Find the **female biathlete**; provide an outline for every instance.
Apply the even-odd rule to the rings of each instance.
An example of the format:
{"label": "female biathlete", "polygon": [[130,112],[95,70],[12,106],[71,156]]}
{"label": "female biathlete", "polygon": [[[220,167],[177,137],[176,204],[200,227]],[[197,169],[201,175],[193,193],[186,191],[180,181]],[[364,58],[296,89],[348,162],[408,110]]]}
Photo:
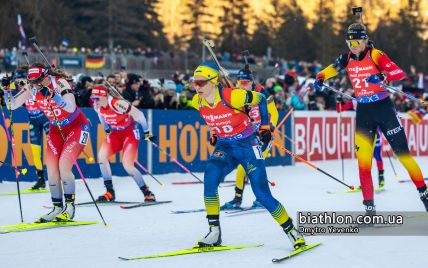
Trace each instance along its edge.
{"label": "female biathlete", "polygon": [[155,196],[149,189],[143,178],[142,174],[135,168],[134,164],[137,160],[140,137],[139,129],[137,123],[142,126],[144,133],[144,138],[155,142],[157,138],[150,134],[145,116],[142,112],[133,106],[127,101],[109,96],[107,87],[101,86],[93,86],[91,98],[94,103],[94,108],[97,112],[104,129],[108,135],[101,146],[98,156],[101,171],[106,189],[106,193],[98,197],[97,202],[111,202],[115,200],[115,192],[113,186],[111,169],[108,160],[111,156],[123,150],[123,158],[122,162],[125,170],[133,178],[143,194],[145,202],[156,201]]}
{"label": "female biathlete", "polygon": [[314,87],[320,91],[324,81],[337,75],[341,70],[346,70],[352,84],[358,102],[356,116],[355,148],[359,167],[360,182],[362,187],[363,201],[367,214],[375,214],[374,195],[371,171],[375,137],[377,128],[381,130],[388,141],[399,160],[407,170],[419,193],[422,201],[428,212],[428,191],[420,168],[410,153],[405,133],[389,95],[388,91],[378,84],[386,80],[391,81],[402,80],[405,76],[404,72],[381,51],[373,47],[368,38],[365,25],[361,23],[354,23],[349,26],[347,33],[347,42],[350,52],[340,55],[336,61],[317,74]]}
{"label": "female biathlete", "polygon": [[221,233],[219,215],[220,209],[218,191],[219,184],[229,172],[241,164],[249,178],[255,196],[281,226],[296,249],[306,244],[301,234],[296,230],[284,207],[271,194],[268,183],[264,160],[259,141],[251,122],[244,110],[244,105],[258,105],[261,116],[261,121],[258,132],[264,145],[271,142],[271,128],[269,124],[267,106],[265,97],[258,92],[232,88],[223,88],[218,84],[219,76],[219,69],[213,62],[202,62],[194,72],[193,86],[197,93],[192,100],[193,105],[199,112],[201,116],[214,132],[211,141],[215,146],[214,151],[207,163],[204,176],[204,199],[210,232],[198,242],[200,247],[221,245]]}
{"label": "female biathlete", "polygon": [[[36,64],[29,67],[28,72],[27,79],[36,90],[34,96],[30,85],[26,85],[15,95],[11,101],[13,110],[23,105],[28,100],[33,99],[49,120],[50,128],[47,140],[47,150],[46,163],[48,174],[48,179],[53,206],[53,210],[39,218],[38,222],[63,221],[72,220],[75,214],[75,179],[72,169],[74,163],[83,150],[89,139],[89,129],[88,122],[85,116],[76,105],[74,96],[71,90],[69,83],[64,79],[65,75],[52,68],[48,68],[41,64]],[[63,188],[64,192],[65,204],[63,204]]]}

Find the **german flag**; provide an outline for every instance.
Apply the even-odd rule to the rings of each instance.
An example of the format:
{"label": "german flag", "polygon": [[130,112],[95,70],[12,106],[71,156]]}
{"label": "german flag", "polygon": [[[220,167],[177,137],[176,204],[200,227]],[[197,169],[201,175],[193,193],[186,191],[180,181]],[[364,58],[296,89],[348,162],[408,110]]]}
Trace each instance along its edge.
{"label": "german flag", "polygon": [[105,64],[105,60],[103,55],[97,54],[91,54],[86,56],[85,67],[89,69],[98,69],[103,68]]}

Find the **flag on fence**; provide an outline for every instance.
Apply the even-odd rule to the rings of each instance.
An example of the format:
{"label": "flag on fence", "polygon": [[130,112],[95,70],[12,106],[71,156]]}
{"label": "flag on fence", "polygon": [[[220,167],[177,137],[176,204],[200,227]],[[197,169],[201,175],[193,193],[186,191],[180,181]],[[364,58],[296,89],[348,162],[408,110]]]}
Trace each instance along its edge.
{"label": "flag on fence", "polygon": [[21,15],[19,13],[17,16],[18,29],[19,28],[21,39],[19,42],[18,47],[20,49],[24,46],[26,45],[26,35],[23,28],[22,23]]}
{"label": "flag on fence", "polygon": [[86,56],[85,67],[89,69],[96,69],[103,68],[105,64],[105,60],[103,55],[97,54],[91,54]]}

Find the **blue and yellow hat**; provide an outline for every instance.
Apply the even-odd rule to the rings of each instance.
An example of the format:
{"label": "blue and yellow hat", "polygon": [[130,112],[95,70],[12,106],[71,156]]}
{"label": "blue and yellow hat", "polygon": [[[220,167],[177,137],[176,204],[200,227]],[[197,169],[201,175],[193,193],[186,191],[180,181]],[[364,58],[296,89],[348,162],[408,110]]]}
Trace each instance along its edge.
{"label": "blue and yellow hat", "polygon": [[202,76],[208,79],[213,83],[216,84],[218,81],[219,75],[219,71],[220,71],[218,67],[214,62],[208,61],[204,61],[196,68],[194,72],[194,76]]}

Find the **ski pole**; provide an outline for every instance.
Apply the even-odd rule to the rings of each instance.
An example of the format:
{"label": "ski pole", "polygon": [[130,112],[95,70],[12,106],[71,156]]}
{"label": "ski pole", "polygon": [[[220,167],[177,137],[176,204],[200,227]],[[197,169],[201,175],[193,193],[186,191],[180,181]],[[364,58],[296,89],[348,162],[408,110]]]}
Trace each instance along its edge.
{"label": "ski pole", "polygon": [[355,100],[357,99],[352,96],[346,93],[340,91],[336,89],[325,84],[323,84],[322,87],[325,88],[326,88],[338,94],[346,97],[355,101],[357,101]]}
{"label": "ski pole", "polygon": [[[104,219],[104,218],[96,202],[90,189],[82,172],[79,165],[78,165],[77,161],[73,156],[72,159],[76,168],[78,171],[79,175],[80,175],[83,182],[98,212],[105,226],[107,227],[109,226]],[[66,141],[66,139],[59,122],[50,103],[50,100],[52,99],[45,98],[47,99],[49,103],[49,107],[53,115],[58,128],[61,135],[64,141]]]}
{"label": "ski pole", "polygon": [[387,85],[383,83],[380,83],[378,84],[392,92],[401,94],[414,101],[419,103],[420,104],[427,106],[428,106],[428,103],[415,97],[412,95],[402,91],[394,87]]}
{"label": "ski pole", "polygon": [[396,178],[398,179],[399,176],[398,175],[396,172],[395,168],[391,159],[391,157],[388,151],[385,151],[389,160],[391,166],[393,170],[395,177]]}
{"label": "ski pole", "polygon": [[281,121],[275,128],[273,132],[273,133],[272,137],[277,131],[285,122],[294,110],[294,107],[291,107],[288,112]]}
{"label": "ski pole", "polygon": [[342,113],[341,115],[342,109],[342,104],[340,100],[339,103],[339,128],[338,126],[339,134],[339,147],[341,160],[342,174],[342,181],[344,181],[344,159],[342,147]]}
{"label": "ski pole", "polygon": [[22,209],[21,196],[19,182],[19,172],[17,166],[16,154],[15,147],[15,142],[13,128],[13,118],[11,99],[11,93],[8,85],[7,84],[8,100],[9,118],[11,130],[10,134],[9,135],[8,129],[3,111],[3,109],[2,108],[3,118],[8,138],[11,143],[12,147],[11,146],[12,156],[12,160],[15,171],[15,175],[17,188],[19,205],[21,221],[23,224],[23,213]]}
{"label": "ski pole", "polygon": [[306,160],[294,153],[290,151],[283,146],[279,144],[274,141],[272,141],[272,143],[281,149],[295,158],[303,162],[304,163],[329,177],[338,182],[353,190],[354,188],[354,186],[349,185],[341,181],[335,177],[321,169],[312,163]]}
{"label": "ski pole", "polygon": [[137,159],[135,163],[142,169],[143,169],[144,172],[150,176],[158,183],[163,187],[164,186],[166,186],[161,182],[151,173],[150,173]]}
{"label": "ski pole", "polygon": [[193,173],[183,165],[179,162],[173,157],[169,154],[157,144],[149,140],[152,145],[154,146],[161,152],[169,157],[170,157],[171,161],[173,161],[175,163],[185,171],[191,175],[200,182],[202,183],[204,182],[200,179]]}

